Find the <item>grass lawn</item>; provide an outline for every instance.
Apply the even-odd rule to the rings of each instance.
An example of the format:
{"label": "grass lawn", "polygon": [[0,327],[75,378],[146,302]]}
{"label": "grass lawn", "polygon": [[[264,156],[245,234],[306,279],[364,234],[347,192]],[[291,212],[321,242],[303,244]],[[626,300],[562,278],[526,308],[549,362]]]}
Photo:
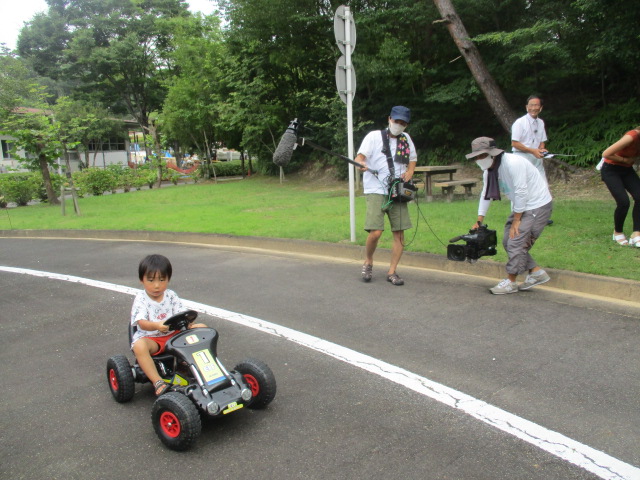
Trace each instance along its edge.
{"label": "grass lawn", "polygon": [[[66,203],[67,215],[62,217],[60,207],[39,204],[0,211],[0,230],[19,229],[64,229],[129,230],[193,232],[303,239],[335,243],[350,243],[348,182],[317,181],[301,176],[291,176],[282,184],[275,178],[253,176],[244,180],[182,185],[110,195],[85,197],[79,200],[82,216],[75,216],[70,198]],[[640,249],[619,246],[611,240],[614,202],[600,181],[591,173],[576,180],[552,182],[554,198],[553,225],[546,228],[532,251],[540,266],[631,279],[640,281]],[[477,203],[475,199],[447,203],[441,200],[410,206],[410,214],[415,228],[406,232],[407,251],[426,252],[446,255],[446,246],[450,238],[467,232],[477,217]],[[509,201],[493,202],[485,221],[502,236],[502,228],[510,208]],[[356,244],[364,245],[366,234],[362,228],[365,212],[364,197],[359,193],[356,197]],[[498,255],[484,259],[505,263],[506,255],[499,244]],[[390,248],[390,232],[385,232],[379,247]],[[628,217],[627,226],[629,231],[631,222]]]}

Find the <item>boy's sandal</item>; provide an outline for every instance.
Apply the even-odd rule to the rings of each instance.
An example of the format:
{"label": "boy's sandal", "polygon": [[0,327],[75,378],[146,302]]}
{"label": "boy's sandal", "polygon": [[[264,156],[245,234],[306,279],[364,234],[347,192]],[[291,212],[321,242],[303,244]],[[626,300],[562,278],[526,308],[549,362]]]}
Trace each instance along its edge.
{"label": "boy's sandal", "polygon": [[391,282],[392,284],[397,286],[404,285],[404,281],[397,273],[393,273],[393,274],[387,276],[387,281]]}
{"label": "boy's sandal", "polygon": [[159,380],[154,383],[156,397],[158,397],[165,393],[166,393],[168,389],[169,391],[170,385],[162,380]]}
{"label": "boy's sandal", "polygon": [[629,243],[624,234],[620,234],[616,235],[615,232],[612,237],[613,237],[613,240],[619,244],[619,245],[624,246],[628,245]]}

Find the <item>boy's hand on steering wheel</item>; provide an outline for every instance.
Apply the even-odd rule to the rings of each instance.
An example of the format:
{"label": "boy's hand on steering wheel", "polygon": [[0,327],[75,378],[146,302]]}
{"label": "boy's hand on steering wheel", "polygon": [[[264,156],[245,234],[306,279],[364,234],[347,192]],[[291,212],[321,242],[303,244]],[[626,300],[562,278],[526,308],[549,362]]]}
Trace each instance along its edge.
{"label": "boy's hand on steering wheel", "polygon": [[169,330],[169,326],[165,325],[161,322],[157,322],[157,330],[163,333],[167,333]]}

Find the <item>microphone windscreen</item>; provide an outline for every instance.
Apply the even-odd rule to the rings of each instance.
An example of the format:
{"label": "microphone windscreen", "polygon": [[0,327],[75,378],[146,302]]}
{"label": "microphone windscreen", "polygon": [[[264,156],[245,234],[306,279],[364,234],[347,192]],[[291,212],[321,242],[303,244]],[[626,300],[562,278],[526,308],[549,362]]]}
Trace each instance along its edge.
{"label": "microphone windscreen", "polygon": [[289,129],[287,129],[283,135],[273,155],[273,161],[276,165],[281,166],[286,166],[290,161],[292,157],[294,148],[297,142],[297,136],[294,132]]}

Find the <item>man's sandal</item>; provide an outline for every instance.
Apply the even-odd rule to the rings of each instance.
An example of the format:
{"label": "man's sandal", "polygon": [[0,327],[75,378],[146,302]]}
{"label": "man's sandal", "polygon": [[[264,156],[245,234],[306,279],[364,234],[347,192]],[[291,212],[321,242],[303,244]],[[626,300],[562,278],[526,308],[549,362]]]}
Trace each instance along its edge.
{"label": "man's sandal", "polygon": [[393,274],[387,276],[387,281],[397,286],[404,285],[404,281],[397,273],[393,273]]}
{"label": "man's sandal", "polygon": [[620,234],[616,235],[615,232],[612,237],[615,242],[622,246],[627,246],[629,243],[624,234]]}
{"label": "man's sandal", "polygon": [[372,277],[372,266],[371,264],[367,264],[365,263],[362,268],[362,277],[365,282],[367,282],[371,281]]}
{"label": "man's sandal", "polygon": [[162,395],[167,392],[167,391],[170,387],[170,385],[162,380],[159,380],[154,383],[156,397],[158,397]]}

